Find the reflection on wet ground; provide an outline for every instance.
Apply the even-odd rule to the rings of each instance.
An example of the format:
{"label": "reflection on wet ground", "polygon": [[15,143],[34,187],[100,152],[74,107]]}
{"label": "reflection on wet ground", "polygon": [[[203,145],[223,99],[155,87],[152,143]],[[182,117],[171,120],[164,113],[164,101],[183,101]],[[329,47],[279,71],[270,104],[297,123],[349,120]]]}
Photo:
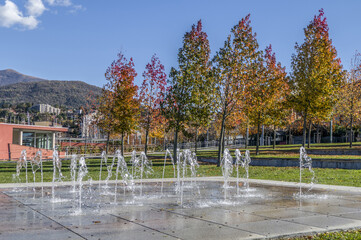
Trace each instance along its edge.
{"label": "reflection on wet ground", "polygon": [[119,184],[115,190],[115,185],[109,184],[109,188],[99,188],[98,184],[84,185],[82,193],[82,208],[79,209],[78,192],[71,192],[72,186],[56,186],[56,198],[52,199],[50,187],[44,187],[44,197],[42,197],[41,188],[34,188],[0,189],[0,239],[161,239],[259,239],[271,237],[286,236],[350,228],[361,227],[361,195],[356,193],[337,190],[317,190],[305,191],[302,197],[297,196],[298,188],[266,185],[251,183],[249,190],[241,185],[238,196],[234,181],[228,189],[223,189],[223,182],[219,181],[199,181],[195,182],[185,182],[183,202],[181,207],[179,196],[174,190],[175,182],[165,182],[161,195],[161,183],[143,183],[142,196],[138,187],[131,191]]}

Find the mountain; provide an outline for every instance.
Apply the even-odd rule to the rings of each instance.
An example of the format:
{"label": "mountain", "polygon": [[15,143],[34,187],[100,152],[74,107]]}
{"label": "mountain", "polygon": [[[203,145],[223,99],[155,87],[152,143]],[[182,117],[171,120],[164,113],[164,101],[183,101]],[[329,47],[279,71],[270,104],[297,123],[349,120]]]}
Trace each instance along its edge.
{"label": "mountain", "polygon": [[13,84],[21,82],[37,82],[46,80],[44,79],[43,79],[26,75],[23,74],[11,69],[8,69],[4,70],[0,70],[0,86],[4,86],[6,85]]}
{"label": "mountain", "polygon": [[31,102],[29,103],[39,104],[41,103],[53,105],[63,105],[76,108],[86,105],[90,99],[95,101],[95,97],[101,95],[101,88],[91,85],[81,81],[67,81],[44,80],[36,82],[21,82],[0,87],[0,101],[5,102],[14,103]]}

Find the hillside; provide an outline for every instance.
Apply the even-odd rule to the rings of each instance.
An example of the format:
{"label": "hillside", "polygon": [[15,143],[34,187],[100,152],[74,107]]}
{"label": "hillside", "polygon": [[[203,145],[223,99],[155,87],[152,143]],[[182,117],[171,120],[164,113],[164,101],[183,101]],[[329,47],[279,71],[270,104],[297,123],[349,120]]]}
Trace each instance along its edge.
{"label": "hillside", "polygon": [[11,69],[7,69],[5,70],[0,70],[0,86],[3,86],[17,83],[24,82],[36,82],[43,81],[46,79],[43,79],[26,75],[23,74]]}
{"label": "hillside", "polygon": [[78,107],[86,105],[87,99],[100,95],[101,91],[101,88],[79,81],[54,81],[45,80],[38,82],[26,82],[13,84],[0,87],[0,101],[15,103],[28,102],[36,104],[43,103],[54,105],[64,105],[70,107]]}

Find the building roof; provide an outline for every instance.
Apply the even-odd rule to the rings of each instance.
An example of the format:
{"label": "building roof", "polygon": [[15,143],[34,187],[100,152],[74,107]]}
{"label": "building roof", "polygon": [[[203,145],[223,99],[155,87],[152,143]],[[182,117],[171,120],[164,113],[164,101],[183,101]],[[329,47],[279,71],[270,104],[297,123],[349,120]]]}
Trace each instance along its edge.
{"label": "building roof", "polygon": [[3,126],[12,127],[13,129],[28,130],[36,130],[45,131],[62,132],[67,132],[68,130],[68,128],[60,127],[56,127],[40,126],[30,125],[16,124],[0,123],[0,127]]}

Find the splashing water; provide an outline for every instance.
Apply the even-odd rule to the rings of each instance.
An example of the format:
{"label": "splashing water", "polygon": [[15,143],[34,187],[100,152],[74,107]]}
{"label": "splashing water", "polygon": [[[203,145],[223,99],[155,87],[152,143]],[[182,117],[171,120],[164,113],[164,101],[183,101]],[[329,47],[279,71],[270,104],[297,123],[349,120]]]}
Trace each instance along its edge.
{"label": "splashing water", "polygon": [[134,150],[133,149],[130,161],[132,165],[132,176],[134,176],[134,172],[135,168],[139,165],[139,160],[136,155],[136,151]]}
{"label": "splashing water", "polygon": [[112,176],[113,167],[115,162],[116,156],[120,154],[119,153],[115,153],[115,155],[113,157],[111,164],[108,165],[107,162],[107,157],[103,158],[105,159],[105,162],[107,169],[108,174],[105,180],[105,186],[103,187],[108,188],[108,182],[109,180]]}
{"label": "splashing water", "polygon": [[224,183],[223,188],[229,188],[229,185],[228,180],[231,175],[233,171],[233,160],[231,155],[228,149],[226,148],[224,151],[223,157],[221,161],[221,165],[222,173],[224,179]]}
{"label": "splashing water", "polygon": [[169,154],[171,162],[173,166],[174,177],[174,179],[176,174],[175,171],[175,165],[174,160],[172,156],[172,155],[168,149],[166,151],[164,162],[162,177],[161,190],[162,195],[163,193],[163,187],[164,179],[166,164],[167,157]]}
{"label": "splashing water", "polygon": [[239,194],[239,167],[242,163],[242,156],[239,150],[237,148],[235,151],[236,161],[235,160],[236,169],[237,176],[236,180],[237,194],[238,196]]}
{"label": "splashing water", "polygon": [[139,155],[140,161],[138,162],[142,163],[139,165],[141,166],[140,169],[140,196],[142,196],[143,180],[143,176],[145,175],[146,177],[154,172],[152,168],[152,162],[149,160],[144,152],[141,152],[140,157]]}
{"label": "splashing water", "polygon": [[78,176],[77,180],[79,187],[79,212],[81,212],[82,198],[82,193],[83,179],[86,175],[88,172],[88,171],[84,156],[83,158],[82,156],[79,161],[79,165]]}
{"label": "splashing water", "polygon": [[312,189],[314,180],[315,178],[315,173],[312,168],[312,159],[308,156],[304,147],[301,147],[300,150],[300,182],[299,195],[300,199],[302,195],[302,170],[306,168],[312,173],[312,177],[309,190],[307,191],[309,191]]}
{"label": "splashing water", "polygon": [[[40,151],[37,151],[33,159],[32,158],[30,162],[31,164],[33,176],[34,185],[33,190],[35,193],[36,174],[36,171],[40,169],[41,173],[41,183],[43,183],[43,173],[42,156],[42,151],[38,150]],[[42,197],[43,195],[43,185],[42,187]]]}
{"label": "splashing water", "polygon": [[[177,183],[175,189],[175,191],[179,194],[180,198],[180,203],[182,207],[183,205],[184,184],[187,168],[188,165],[190,167],[192,179],[191,186],[194,187],[193,180],[197,175],[197,168],[199,167],[195,153],[188,149],[187,149],[180,152],[178,149],[177,158]],[[181,170],[182,172],[182,178],[181,175]]]}
{"label": "splashing water", "polygon": [[100,171],[99,174],[99,192],[101,188],[102,172],[102,170],[103,162],[106,166],[107,162],[107,156],[105,151],[103,151],[101,155]]}
{"label": "splashing water", "polygon": [[119,173],[121,175],[124,186],[124,194],[125,192],[125,187],[128,186],[133,187],[134,183],[133,182],[133,178],[131,174],[130,176],[127,166],[127,164],[124,158],[121,154],[121,152],[122,151],[118,150],[114,153],[117,158],[116,176],[114,177],[116,178],[115,185],[115,195],[114,202],[116,202],[117,198],[117,193],[118,177]]}
{"label": "splashing water", "polygon": [[54,148],[53,155],[53,171],[52,188],[52,194],[53,202],[55,202],[55,182],[62,182],[62,180],[64,177],[61,171],[62,164],[58,154],[58,151],[55,149]]}
{"label": "splashing water", "polygon": [[139,178],[140,180],[140,196],[142,196],[143,186],[143,180],[144,174],[147,178],[147,176],[153,173],[152,164],[152,163],[146,156],[144,152],[141,152],[140,156],[138,157],[136,157],[136,155],[135,151],[133,151],[131,160],[132,164],[132,174],[133,178]]}
{"label": "splashing water", "polygon": [[16,168],[16,172],[15,177],[16,181],[20,182],[20,177],[21,169],[24,168],[25,168],[26,184],[27,186],[28,182],[27,164],[27,155],[26,150],[22,150],[21,155],[17,163]]}
{"label": "splashing water", "polygon": [[246,180],[245,185],[248,190],[249,188],[249,165],[251,162],[250,154],[249,150],[246,150],[244,158],[242,160],[242,167],[245,169],[246,173]]}
{"label": "splashing water", "polygon": [[76,179],[77,163],[77,157],[76,155],[72,155],[70,167],[70,173],[72,182],[72,186],[73,188],[72,192],[76,192]]}

